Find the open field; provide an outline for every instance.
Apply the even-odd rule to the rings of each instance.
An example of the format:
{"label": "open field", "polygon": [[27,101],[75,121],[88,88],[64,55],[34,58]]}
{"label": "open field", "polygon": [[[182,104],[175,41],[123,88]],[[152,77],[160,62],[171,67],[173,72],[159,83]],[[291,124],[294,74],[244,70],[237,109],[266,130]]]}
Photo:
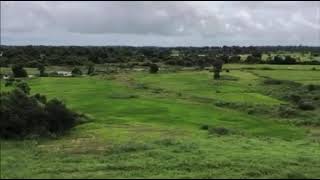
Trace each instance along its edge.
{"label": "open field", "polygon": [[[242,109],[216,105],[220,103],[230,103],[241,106],[257,106],[267,109],[292,103],[285,99],[279,98],[275,95],[265,93],[264,89],[270,89],[277,90],[276,87],[263,84],[264,75],[275,79],[290,80],[302,83],[320,84],[320,71],[310,71],[312,67],[320,68],[319,66],[293,66],[292,70],[284,70],[289,66],[267,65],[278,70],[261,70],[259,65],[253,66],[259,68],[252,70],[240,65],[227,65],[223,67],[233,69],[228,73],[222,72],[222,80],[212,81],[212,73],[207,71],[186,71],[151,74],[144,72],[134,72],[72,78],[36,78],[28,80],[32,94],[37,93],[45,94],[50,98],[59,97],[72,109],[84,113],[90,117],[90,122],[77,126],[66,136],[54,139],[27,140],[23,141],[1,140],[1,178],[164,178],[320,178],[320,131],[319,126],[297,126],[289,121],[274,114],[267,116],[260,114],[252,114]],[[201,129],[203,125],[227,128],[232,133],[225,135],[220,135],[209,130]],[[309,116],[301,116],[301,120],[312,116],[314,121],[320,121],[320,110],[318,106]],[[6,87],[2,87],[4,91],[10,89]],[[27,70],[37,72],[33,68]]]}

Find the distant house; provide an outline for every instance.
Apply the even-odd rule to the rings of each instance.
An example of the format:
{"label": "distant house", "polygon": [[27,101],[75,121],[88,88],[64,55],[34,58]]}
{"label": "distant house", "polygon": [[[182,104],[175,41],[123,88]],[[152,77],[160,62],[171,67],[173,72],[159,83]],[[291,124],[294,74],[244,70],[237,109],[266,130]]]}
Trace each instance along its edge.
{"label": "distant house", "polygon": [[33,78],[35,76],[33,75],[28,75],[28,78]]}
{"label": "distant house", "polygon": [[202,54],[198,54],[198,57],[204,57],[208,55]]}
{"label": "distant house", "polygon": [[72,76],[72,73],[67,71],[57,71],[57,73],[58,75],[67,77],[68,76]]}

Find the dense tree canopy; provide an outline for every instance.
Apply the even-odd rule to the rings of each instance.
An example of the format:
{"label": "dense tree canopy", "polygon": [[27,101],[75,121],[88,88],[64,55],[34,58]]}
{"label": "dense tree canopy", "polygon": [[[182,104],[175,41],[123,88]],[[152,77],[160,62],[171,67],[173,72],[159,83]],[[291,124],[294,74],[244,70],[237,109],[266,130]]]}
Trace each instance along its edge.
{"label": "dense tree canopy", "polygon": [[[119,46],[1,46],[0,51],[3,55],[0,59],[0,66],[6,66],[14,64],[22,64],[26,67],[37,67],[41,64],[45,65],[68,65],[72,66],[85,65],[91,62],[96,64],[109,63],[129,63],[133,62],[142,63],[147,62],[162,63],[170,65],[189,66],[198,66],[202,67],[212,64],[212,59],[217,58],[221,59],[227,63],[267,63],[271,64],[278,63],[299,63],[320,64],[320,61],[299,62],[285,57],[287,60],[279,62],[269,58],[270,61],[262,61],[262,54],[268,54],[276,52],[294,52],[303,54],[310,53],[314,57],[319,56],[320,52],[320,47],[296,46],[256,46],[242,47],[238,46],[208,47],[141,47]],[[239,54],[246,54],[250,55],[246,61],[239,61]]]}
{"label": "dense tree canopy", "polygon": [[28,75],[27,76],[27,72],[23,67],[23,65],[20,64],[12,66],[12,70],[14,77],[27,77]]}
{"label": "dense tree canopy", "polygon": [[76,123],[79,117],[79,115],[75,113],[70,110],[60,101],[56,99],[51,100],[47,102],[46,97],[38,94],[34,96],[30,96],[24,92],[22,88],[17,88],[10,92],[1,92],[0,97],[0,101],[1,105],[0,112],[1,117],[0,124],[0,138],[22,138],[36,136],[48,136],[52,134],[60,135],[73,127]]}

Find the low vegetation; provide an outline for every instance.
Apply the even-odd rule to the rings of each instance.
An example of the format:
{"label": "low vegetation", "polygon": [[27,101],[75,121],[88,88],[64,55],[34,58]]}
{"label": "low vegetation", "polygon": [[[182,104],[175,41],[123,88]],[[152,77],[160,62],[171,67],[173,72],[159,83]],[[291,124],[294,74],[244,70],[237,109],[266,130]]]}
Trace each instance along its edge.
{"label": "low vegetation", "polygon": [[1,117],[2,119],[0,125],[0,138],[8,139],[15,138],[42,137],[48,137],[54,135],[60,135],[64,133],[68,130],[75,126],[77,120],[80,116],[67,108],[61,101],[54,99],[47,101],[45,96],[37,94],[34,96],[28,96],[30,89],[26,82],[22,82],[17,84],[17,88],[9,92],[1,92],[0,100],[1,104]]}
{"label": "low vegetation", "polygon": [[[230,61],[244,60],[243,56],[225,54],[216,57],[225,63],[217,68],[206,66],[204,61],[200,63],[202,67],[167,66],[155,59],[145,59],[138,68],[129,68],[139,66],[130,62],[122,62],[122,68],[108,64],[94,64],[74,65],[67,59],[71,66],[53,66],[47,63],[45,68],[22,68],[30,75],[36,75],[32,78],[20,78],[12,77],[1,81],[1,114],[0,128],[1,132],[1,178],[188,178],[320,178],[320,136],[319,132],[320,122],[320,95],[318,65],[301,65],[229,64]],[[74,77],[67,78],[52,74],[59,71],[73,72]],[[260,57],[265,59],[265,54],[249,52],[253,63]],[[180,59],[173,63],[197,65],[190,59],[182,63]],[[142,48],[144,53],[151,57],[154,50]],[[104,58],[100,56],[92,60],[104,62],[113,57]],[[152,64],[157,64],[156,73],[150,72]],[[9,67],[1,69],[6,73],[13,70]],[[215,70],[219,75],[219,79],[214,79]]]}

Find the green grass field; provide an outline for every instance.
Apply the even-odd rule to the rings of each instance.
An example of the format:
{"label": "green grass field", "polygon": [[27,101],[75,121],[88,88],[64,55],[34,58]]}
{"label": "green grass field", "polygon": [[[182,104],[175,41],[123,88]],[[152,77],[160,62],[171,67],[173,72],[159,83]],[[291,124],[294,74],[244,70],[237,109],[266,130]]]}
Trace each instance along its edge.
{"label": "green grass field", "polygon": [[[67,135],[54,139],[44,139],[19,141],[9,140],[1,140],[1,178],[320,178],[320,129],[316,126],[309,127],[297,126],[276,116],[265,116],[257,114],[250,114],[235,108],[219,107],[214,104],[219,102],[258,106],[268,108],[290,103],[263,92],[262,75],[278,79],[319,84],[320,78],[320,71],[310,71],[311,67],[320,68],[319,66],[293,66],[292,70],[286,70],[285,66],[270,65],[274,70],[261,70],[259,64],[254,71],[238,65],[228,65],[224,67],[232,69],[230,73],[222,72],[222,80],[212,81],[212,73],[207,71],[186,71],[166,73],[150,74],[143,72],[136,72],[73,78],[36,78],[28,80],[32,93],[40,93],[52,98],[56,97],[62,100],[73,110],[87,114],[92,121],[77,126]],[[201,129],[202,124],[214,127],[224,127],[230,130],[232,134],[220,136]],[[320,119],[317,108],[314,113],[316,118]],[[2,87],[3,92],[11,88]]]}

